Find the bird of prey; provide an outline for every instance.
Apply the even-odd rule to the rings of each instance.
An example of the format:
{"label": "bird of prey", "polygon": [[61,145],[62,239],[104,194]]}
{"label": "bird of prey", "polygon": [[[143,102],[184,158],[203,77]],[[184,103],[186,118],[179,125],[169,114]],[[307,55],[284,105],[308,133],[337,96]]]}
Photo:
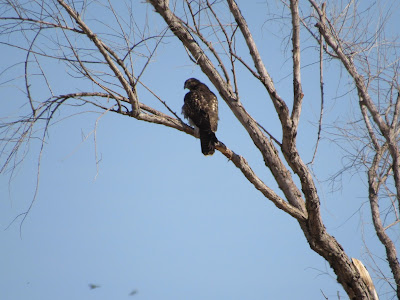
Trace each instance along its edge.
{"label": "bird of prey", "polygon": [[185,118],[189,119],[189,122],[199,133],[201,145],[201,150],[204,155],[212,155],[215,151],[215,146],[218,142],[215,133],[217,131],[218,121],[218,101],[216,95],[204,84],[195,78],[191,78],[185,81],[184,88],[191,90],[184,96],[184,104],[182,108],[182,112]]}

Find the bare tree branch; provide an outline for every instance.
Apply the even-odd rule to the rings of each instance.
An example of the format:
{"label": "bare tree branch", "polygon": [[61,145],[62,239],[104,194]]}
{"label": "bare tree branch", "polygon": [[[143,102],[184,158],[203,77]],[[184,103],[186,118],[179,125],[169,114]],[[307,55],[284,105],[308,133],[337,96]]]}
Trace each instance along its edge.
{"label": "bare tree branch", "polygon": [[[338,174],[352,170],[368,177],[368,192],[373,224],[377,235],[386,252],[386,257],[396,283],[392,287],[400,299],[400,270],[395,242],[390,237],[399,224],[400,202],[400,128],[399,124],[400,106],[398,45],[388,43],[384,26],[389,14],[381,14],[371,35],[358,9],[359,2],[319,4],[314,0],[309,0],[310,8],[298,0],[282,0],[282,10],[277,14],[273,13],[274,21],[279,22],[285,37],[281,40],[292,52],[291,59],[284,58],[293,66],[289,76],[293,79],[293,98],[286,92],[279,82],[275,85],[256,42],[257,35],[250,31],[251,22],[245,18],[235,0],[219,1],[176,1],[160,0],[145,0],[161,18],[154,30],[147,20],[141,28],[132,11],[121,14],[110,0],[102,2],[112,17],[106,20],[86,18],[90,5],[72,1],[34,2],[30,5],[11,0],[1,4],[8,9],[1,17],[0,45],[24,52],[20,62],[23,67],[18,83],[26,99],[25,116],[0,122],[2,165],[0,171],[11,170],[23,160],[30,140],[37,138],[40,142],[37,186],[30,208],[20,216],[26,218],[35,200],[39,186],[40,164],[49,126],[58,122],[54,115],[64,107],[84,110],[91,106],[95,113],[103,115],[109,112],[174,129],[198,138],[196,131],[181,119],[174,106],[152,90],[158,83],[154,81],[149,82],[146,76],[161,50],[179,40],[189,59],[207,76],[229,108],[248,134],[264,161],[261,165],[277,186],[275,190],[261,180],[263,173],[256,174],[244,157],[234,152],[220,140],[215,148],[233,163],[250,183],[277,207],[296,220],[311,249],[328,262],[350,299],[375,299],[371,277],[367,281],[360,260],[351,259],[339,243],[328,231],[321,216],[320,199],[316,183],[322,183],[303,161],[303,145],[297,145],[300,117],[308,107],[303,105],[303,88],[308,90],[308,79],[303,72],[308,68],[319,69],[320,109],[313,122],[318,122],[317,140],[311,162],[315,166],[318,147],[324,139],[326,125],[324,101],[330,97],[329,88],[325,89],[324,69],[328,65],[343,69],[350,79],[343,94],[351,97],[356,92],[357,105],[351,104],[355,118],[349,122],[336,125],[334,135],[343,152],[344,167]],[[265,119],[259,121],[249,114],[255,101],[240,100],[244,89],[240,82],[244,75],[262,84],[275,109],[266,116],[280,119],[273,128],[263,127]],[[59,87],[46,70],[45,60],[60,63],[66,72],[58,73],[60,82],[66,77],[77,82],[79,86]],[[389,281],[389,277],[379,265],[376,272]],[[311,60],[307,56],[309,49],[318,50]],[[373,4],[366,4],[365,14],[374,8]],[[314,106],[310,92],[310,106]],[[35,87],[36,78],[41,82]],[[36,94],[36,89],[44,90]],[[14,35],[21,38],[13,40]]]}
{"label": "bare tree branch", "polygon": [[290,0],[290,7],[292,19],[292,23],[293,33],[292,37],[293,53],[293,85],[294,95],[293,108],[291,117],[293,126],[292,131],[296,132],[298,127],[301,111],[302,102],[303,96],[301,82],[301,76],[300,69],[301,71],[300,52],[300,27],[298,3],[298,0]]}
{"label": "bare tree branch", "polygon": [[82,20],[78,14],[68,5],[62,0],[57,0],[58,2],[68,13],[77,23],[82,29],[85,33],[93,42],[97,47],[120,82],[124,88],[127,93],[131,103],[132,107],[132,115],[136,117],[140,115],[139,107],[139,103],[137,98],[135,94],[133,93],[132,88],[112,60],[108,53],[107,48],[104,44],[90,29]]}
{"label": "bare tree branch", "polygon": [[378,201],[378,197],[379,191],[382,181],[378,179],[377,173],[378,165],[382,157],[385,147],[378,150],[374,158],[374,160],[368,172],[369,196],[373,222],[377,235],[379,239],[384,246],[386,250],[386,254],[388,259],[389,265],[393,273],[396,282],[397,288],[397,294],[399,294],[399,285],[398,278],[400,278],[400,266],[398,261],[396,247],[392,241],[386,233],[381,221]]}
{"label": "bare tree branch", "polygon": [[163,0],[149,0],[156,10],[164,19],[172,31],[181,41],[184,45],[191,53],[202,70],[218,90],[220,94],[237,118],[246,129],[257,147],[259,148],[264,158],[265,163],[270,169],[277,180],[281,189],[291,205],[296,207],[304,212],[304,203],[301,198],[301,194],[292,180],[289,172],[277,156],[277,152],[272,143],[264,135],[235,96],[230,85],[225,82],[215,68],[207,56],[195,41],[187,30],[182,24],[179,18],[174,15]]}

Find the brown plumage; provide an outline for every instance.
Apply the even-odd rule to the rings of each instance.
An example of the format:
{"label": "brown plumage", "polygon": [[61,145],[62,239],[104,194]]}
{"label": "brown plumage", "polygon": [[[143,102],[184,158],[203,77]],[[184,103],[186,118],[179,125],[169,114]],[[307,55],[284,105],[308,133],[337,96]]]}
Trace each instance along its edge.
{"label": "brown plumage", "polygon": [[184,96],[184,104],[182,108],[182,112],[185,118],[189,119],[189,123],[198,129],[201,143],[201,150],[204,155],[212,155],[215,151],[215,146],[218,141],[215,135],[218,124],[218,100],[214,93],[212,93],[206,85],[194,78],[191,78],[185,81],[184,88],[188,88],[190,91]]}

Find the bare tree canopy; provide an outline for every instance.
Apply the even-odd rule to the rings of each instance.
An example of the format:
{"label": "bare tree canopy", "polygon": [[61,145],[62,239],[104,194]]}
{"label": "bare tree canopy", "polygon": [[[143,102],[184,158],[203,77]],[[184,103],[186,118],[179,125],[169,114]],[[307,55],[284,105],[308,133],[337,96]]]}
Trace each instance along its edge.
{"label": "bare tree canopy", "polygon": [[[225,169],[238,170],[242,179],[270,204],[267,209],[270,215],[278,211],[296,224],[293,236],[301,236],[311,252],[323,259],[342,289],[335,295],[319,294],[327,299],[340,298],[345,292],[350,299],[400,299],[400,267],[397,251],[400,239],[400,153],[399,149],[400,127],[399,43],[400,9],[397,1],[335,1],[327,2],[287,0],[254,4],[245,1],[173,0],[121,1],[12,1],[0,1],[0,45],[2,52],[0,86],[9,96],[2,99],[0,147],[0,170],[11,182],[25,166],[27,158],[34,152],[37,172],[34,192],[28,205],[14,220],[22,224],[39,200],[41,171],[54,135],[71,120],[95,120],[93,132],[97,172],[101,172],[100,156],[96,139],[97,128],[104,116],[114,115],[113,122],[125,122],[120,132],[137,131],[134,142],[140,154],[127,158],[133,178],[146,172],[138,165],[155,158],[144,154],[154,145],[158,148],[157,157],[186,165],[196,155],[201,157],[198,140],[193,153],[182,141],[178,144],[148,131],[164,129],[177,141],[188,135],[199,138],[198,134],[182,117],[180,112],[183,102],[185,79],[195,77],[206,83],[219,99],[219,122],[215,149],[222,154],[207,158],[208,173],[205,166],[173,171],[193,176],[199,190],[204,190],[210,201],[218,201],[207,181],[209,174]],[[363,224],[352,233],[365,247],[362,254],[349,251],[334,231],[347,223],[335,221],[336,216],[322,206],[336,199],[353,203],[357,209],[349,210],[342,203],[337,211],[343,219],[358,215]],[[281,224],[267,219],[266,223],[280,235]],[[357,199],[344,192],[362,186]],[[132,185],[124,188],[128,194],[139,188],[132,179]],[[163,190],[164,184],[149,179],[156,189]],[[186,199],[193,190],[173,195]],[[303,255],[294,249],[291,253],[300,261]],[[270,257],[267,259],[284,261],[286,257]],[[170,147],[177,156],[166,156]],[[253,205],[253,197],[247,197],[247,205]],[[281,233],[281,240],[292,238]],[[282,284],[286,278],[274,278]],[[114,154],[120,155],[118,145]],[[110,133],[110,138],[120,131]]]}

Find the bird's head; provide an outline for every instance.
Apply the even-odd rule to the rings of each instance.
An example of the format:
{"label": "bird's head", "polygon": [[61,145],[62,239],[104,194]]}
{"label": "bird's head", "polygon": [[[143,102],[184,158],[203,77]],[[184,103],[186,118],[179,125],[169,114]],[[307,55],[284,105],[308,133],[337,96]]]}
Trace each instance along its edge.
{"label": "bird's head", "polygon": [[186,89],[186,88],[190,90],[194,89],[195,88],[200,84],[202,83],[198,80],[194,78],[189,78],[191,79],[186,80],[184,85],[184,89]]}

